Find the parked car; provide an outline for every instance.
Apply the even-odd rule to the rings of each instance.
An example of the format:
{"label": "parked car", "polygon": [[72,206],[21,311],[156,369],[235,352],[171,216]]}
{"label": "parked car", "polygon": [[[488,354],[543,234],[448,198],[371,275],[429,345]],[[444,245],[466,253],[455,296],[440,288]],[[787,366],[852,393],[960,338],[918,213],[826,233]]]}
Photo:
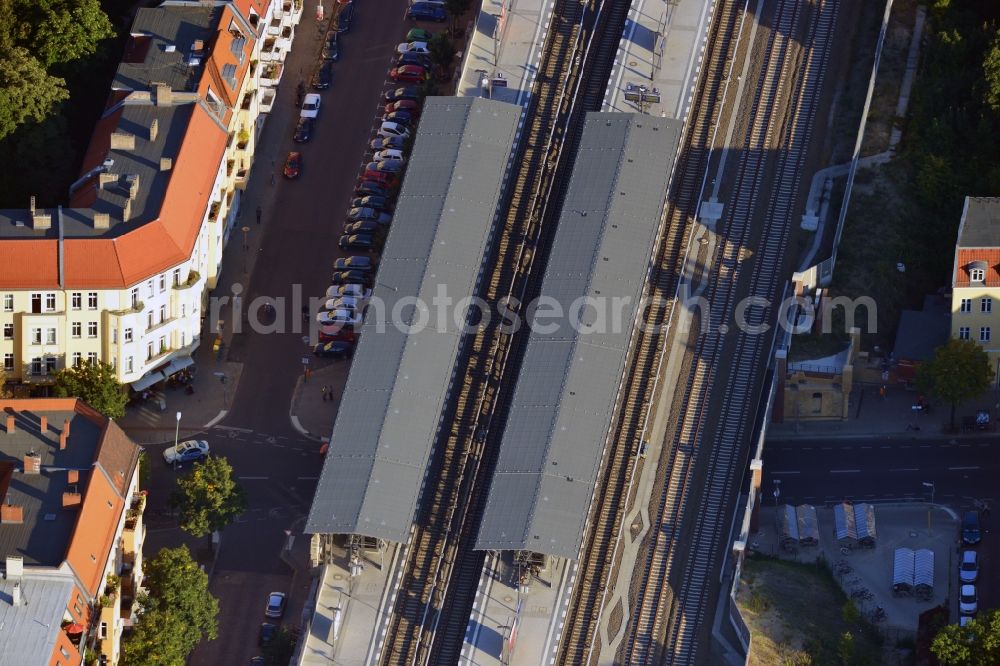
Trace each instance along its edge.
{"label": "parked car", "polygon": [[423,2],[415,2],[408,7],[406,15],[409,20],[424,20],[442,22],[446,20],[447,14],[444,8],[440,5]]}
{"label": "parked car", "polygon": [[273,592],[269,594],[264,615],[269,618],[281,618],[284,612],[286,603],[286,597],[285,593],[279,592]]}
{"label": "parked car", "polygon": [[346,284],[338,286],[332,286],[328,288],[325,294],[327,298],[339,298],[343,296],[350,296],[362,300],[366,300],[371,297],[372,290],[357,284]]}
{"label": "parked car", "polygon": [[408,42],[423,42],[428,43],[433,37],[433,33],[423,28],[413,28],[408,31],[405,39]]}
{"label": "parked car", "polygon": [[356,207],[349,210],[347,216],[347,220],[351,222],[366,220],[370,220],[375,221],[381,224],[387,224],[391,222],[392,216],[388,213],[383,212],[378,209],[366,207]]}
{"label": "parked car", "polygon": [[300,174],[302,166],[302,156],[300,152],[289,152],[284,165],[283,173],[286,178],[291,179],[297,178]]}
{"label": "parked car", "polygon": [[972,509],[972,511],[967,511],[963,514],[962,525],[962,540],[965,545],[975,545],[981,542],[981,534],[979,512]]}
{"label": "parked car", "polygon": [[975,615],[978,610],[978,602],[977,593],[975,585],[965,584],[960,587],[960,615]]}
{"label": "parked car", "polygon": [[396,49],[397,54],[402,54],[410,52],[420,53],[425,55],[429,54],[428,43],[425,41],[408,41],[399,44]]}
{"label": "parked car", "polygon": [[349,358],[353,353],[354,347],[352,343],[344,340],[337,340],[318,344],[314,348],[314,355],[320,357],[339,359]]}
{"label": "parked car", "polygon": [[293,140],[298,143],[304,143],[310,141],[314,125],[314,119],[308,118],[300,117],[293,136]]}
{"label": "parked car", "polygon": [[351,26],[354,16],[354,3],[352,2],[342,7],[340,12],[337,16],[337,33],[346,33],[350,31]]}
{"label": "parked car", "polygon": [[366,165],[365,170],[366,178],[371,176],[367,174],[387,173],[399,174],[403,171],[404,166],[399,160],[383,160],[385,161],[370,162]]}
{"label": "parked car", "polygon": [[420,109],[420,102],[417,100],[401,99],[396,101],[386,104],[384,108],[384,113],[391,113],[397,111],[404,111],[408,112],[415,117],[419,117]]}
{"label": "parked car", "polygon": [[431,69],[431,62],[429,56],[416,52],[408,52],[396,56],[395,65],[397,67],[408,65],[412,65],[421,67],[429,72]]}
{"label": "parked car", "polygon": [[385,102],[389,103],[401,100],[411,100],[418,101],[422,99],[424,95],[420,87],[412,86],[403,86],[386,91],[384,98]]}
{"label": "parked car", "polygon": [[312,80],[312,88],[319,90],[323,90],[327,89],[331,86],[333,77],[333,71],[332,62],[328,60],[323,60]]}
{"label": "parked car", "polygon": [[373,235],[377,233],[383,226],[378,222],[374,220],[360,220],[362,221],[350,222],[345,223],[343,230],[344,235],[364,234]]}
{"label": "parked car", "polygon": [[164,449],[163,456],[165,462],[169,464],[191,462],[199,460],[209,455],[210,449],[208,442],[203,440],[188,440]]}
{"label": "parked car", "polygon": [[376,195],[366,195],[368,196],[357,197],[351,200],[350,207],[368,207],[376,209],[387,212],[392,212],[392,206],[388,197]]}
{"label": "parked car", "polygon": [[960,579],[961,583],[975,583],[978,576],[978,553],[973,550],[963,550],[962,557],[959,569]]}
{"label": "parked car", "polygon": [[331,285],[358,285],[364,287],[368,287],[371,280],[370,274],[364,271],[352,270],[335,272],[332,276],[331,281]]}
{"label": "parked car", "polygon": [[373,157],[374,161],[387,161],[394,160],[405,164],[405,157],[401,151],[396,149],[385,149],[375,153]]}
{"label": "parked car", "polygon": [[325,61],[335,61],[339,60],[339,46],[336,32],[331,32],[324,44],[321,54],[322,59]]}
{"label": "parked car", "polygon": [[338,246],[341,250],[350,251],[358,250],[367,251],[374,249],[375,245],[375,239],[373,235],[363,234],[354,234],[352,235],[342,235],[338,241]]}
{"label": "parked car", "polygon": [[350,256],[349,257],[339,258],[334,262],[334,270],[340,271],[351,270],[356,270],[369,272],[375,270],[375,263],[370,256]]}
{"label": "parked car", "polygon": [[300,112],[300,117],[309,118],[317,118],[321,105],[321,99],[319,94],[315,93],[305,95]]}
{"label": "parked car", "polygon": [[331,327],[321,327],[319,329],[318,341],[322,343],[331,342],[348,342],[354,344],[356,340],[356,333],[352,327],[335,326]]}
{"label": "parked car", "polygon": [[394,81],[412,83],[421,83],[429,79],[429,74],[426,69],[418,65],[402,65],[389,70],[387,76]]}
{"label": "parked car", "polygon": [[376,151],[388,148],[402,149],[405,145],[405,138],[400,136],[381,136],[374,139],[370,142],[369,147],[372,151]]}
{"label": "parked car", "polygon": [[339,310],[321,312],[317,314],[317,322],[323,326],[334,326],[338,325],[345,326],[360,326],[363,320],[361,315],[354,311],[347,309],[337,309]]}
{"label": "parked car", "polygon": [[393,122],[408,127],[412,127],[416,121],[415,115],[405,110],[399,110],[383,115],[382,120],[384,122]]}
{"label": "parked car", "polygon": [[258,645],[262,647],[270,644],[279,628],[277,624],[265,622],[260,625],[258,639]]}
{"label": "parked car", "polygon": [[410,136],[410,130],[406,127],[393,122],[382,122],[377,131],[377,135],[385,137],[394,136],[403,137],[405,138]]}
{"label": "parked car", "polygon": [[365,304],[363,300],[353,296],[342,296],[334,298],[328,299],[324,305],[324,310],[331,311],[341,309],[351,310],[356,312],[362,310]]}
{"label": "parked car", "polygon": [[373,181],[380,184],[385,187],[394,188],[398,187],[400,183],[399,176],[395,173],[387,170],[381,171],[366,171],[364,177],[366,180]]}
{"label": "parked car", "polygon": [[355,187],[355,194],[362,196],[374,196],[389,197],[389,190],[382,184],[367,180],[362,179]]}

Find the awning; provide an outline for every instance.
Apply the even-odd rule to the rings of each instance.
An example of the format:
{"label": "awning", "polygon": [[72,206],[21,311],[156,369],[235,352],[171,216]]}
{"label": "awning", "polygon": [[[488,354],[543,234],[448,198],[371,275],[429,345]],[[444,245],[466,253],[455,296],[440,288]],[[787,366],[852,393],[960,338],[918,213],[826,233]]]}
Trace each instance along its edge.
{"label": "awning", "polygon": [[142,391],[159,382],[164,380],[166,378],[162,372],[156,371],[148,373],[136,381],[131,383],[131,386],[134,391]]}
{"label": "awning", "polygon": [[73,635],[84,633],[85,627],[78,623],[71,623],[65,627],[66,634]]}
{"label": "awning", "polygon": [[181,371],[194,364],[194,360],[189,356],[184,356],[173,359],[164,367],[160,369],[165,377],[169,377],[176,373]]}

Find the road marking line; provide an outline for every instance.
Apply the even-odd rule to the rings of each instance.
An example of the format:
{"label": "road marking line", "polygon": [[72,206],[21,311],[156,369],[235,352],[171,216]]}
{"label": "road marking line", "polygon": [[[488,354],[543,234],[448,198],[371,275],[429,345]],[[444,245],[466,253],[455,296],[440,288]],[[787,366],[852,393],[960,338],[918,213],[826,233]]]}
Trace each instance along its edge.
{"label": "road marking line", "polygon": [[953,467],[946,468],[950,471],[972,470],[976,470],[980,469],[980,466],[957,466]]}
{"label": "road marking line", "polygon": [[888,471],[893,472],[914,472],[919,471],[919,468],[892,468]]}
{"label": "road marking line", "polygon": [[770,473],[773,475],[781,475],[798,474],[801,472],[798,470],[794,470],[790,471],[774,471]]}
{"label": "road marking line", "polygon": [[830,470],[830,474],[840,474],[855,473],[859,473],[862,471],[859,469],[849,469],[845,470]]}
{"label": "road marking line", "polygon": [[239,476],[238,478],[241,480],[267,480],[270,478],[267,476]]}
{"label": "road marking line", "polygon": [[298,476],[297,479],[300,480],[316,480],[320,477],[316,476]]}
{"label": "road marking line", "polygon": [[215,425],[214,428],[217,429],[229,431],[233,431],[247,433],[251,433],[255,432],[251,429],[237,427],[231,426]]}

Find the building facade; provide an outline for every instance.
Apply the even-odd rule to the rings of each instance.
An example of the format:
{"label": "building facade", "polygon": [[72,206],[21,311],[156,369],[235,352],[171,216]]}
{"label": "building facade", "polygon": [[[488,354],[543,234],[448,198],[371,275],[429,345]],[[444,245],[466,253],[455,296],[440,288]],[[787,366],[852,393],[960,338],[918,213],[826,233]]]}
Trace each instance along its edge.
{"label": "building facade", "polygon": [[248,181],[258,137],[275,91],[262,76],[264,63],[282,65],[302,12],[301,3],[257,0],[187,2],[167,0],[155,8],[139,8],[103,114],[94,131],[79,179],[72,185],[67,206],[39,209],[32,196],[28,209],[0,210],[0,360],[7,379],[31,385],[47,385],[58,369],[89,361],[103,361],[115,367],[119,380],[141,391],[188,365],[201,338],[209,290],[216,285],[224,247],[236,224],[242,191]]}
{"label": "building facade", "polygon": [[77,399],[32,399],[0,401],[0,564],[3,568],[0,598],[0,662],[28,666],[78,665],[90,651],[111,665],[119,662],[122,632],[134,619],[134,602],[143,580],[144,498],[138,487],[139,449],[116,424]]}
{"label": "building facade", "polygon": [[986,351],[994,368],[1000,368],[1000,198],[988,197],[966,197],[958,233],[952,279],[951,337],[975,341]]}

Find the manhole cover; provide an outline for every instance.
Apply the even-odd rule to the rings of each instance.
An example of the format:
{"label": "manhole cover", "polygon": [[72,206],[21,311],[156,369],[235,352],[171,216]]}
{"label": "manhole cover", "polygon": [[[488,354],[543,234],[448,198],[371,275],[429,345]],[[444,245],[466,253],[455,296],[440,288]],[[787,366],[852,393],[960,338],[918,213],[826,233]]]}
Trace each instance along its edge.
{"label": "manhole cover", "polygon": [[629,66],[637,66],[637,61],[630,61],[629,64]]}
{"label": "manhole cover", "polygon": [[341,580],[344,578],[342,574],[337,573],[332,577],[336,580]]}
{"label": "manhole cover", "polygon": [[508,595],[504,597],[504,601],[508,603],[512,602],[514,598],[509,595]]}

